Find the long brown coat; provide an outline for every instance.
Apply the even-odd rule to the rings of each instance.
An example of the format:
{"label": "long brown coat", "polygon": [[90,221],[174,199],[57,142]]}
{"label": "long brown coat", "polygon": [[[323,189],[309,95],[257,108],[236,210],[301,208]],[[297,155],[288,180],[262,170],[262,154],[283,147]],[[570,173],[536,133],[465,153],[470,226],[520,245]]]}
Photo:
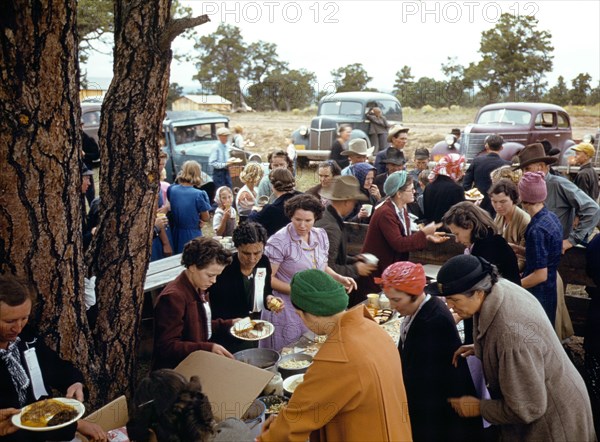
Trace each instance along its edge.
{"label": "long brown coat", "polygon": [[361,441],[411,441],[412,437],[400,357],[393,341],[372,319],[363,305],[345,313],[334,325],[334,330],[315,357],[313,363],[305,375],[304,382],[297,387],[285,411],[280,413],[267,432],[261,435],[261,441],[306,441],[310,435],[311,441]]}
{"label": "long brown coat", "polygon": [[589,397],[583,380],[560,344],[553,327],[538,300],[526,290],[502,278],[487,296],[479,313],[474,316],[474,338],[476,355],[482,360],[484,372],[492,400],[481,400],[481,414],[487,421],[500,426],[503,441],[596,441]]}

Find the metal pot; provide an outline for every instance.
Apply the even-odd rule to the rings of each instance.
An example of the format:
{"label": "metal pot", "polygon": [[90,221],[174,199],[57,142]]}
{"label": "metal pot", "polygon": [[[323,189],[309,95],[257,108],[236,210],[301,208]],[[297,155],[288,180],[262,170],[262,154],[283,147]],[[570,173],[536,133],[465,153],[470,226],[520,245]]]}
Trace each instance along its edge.
{"label": "metal pot", "polygon": [[276,367],[281,357],[279,353],[272,349],[258,348],[251,348],[234,353],[234,358],[239,361],[276,373],[277,373]]}

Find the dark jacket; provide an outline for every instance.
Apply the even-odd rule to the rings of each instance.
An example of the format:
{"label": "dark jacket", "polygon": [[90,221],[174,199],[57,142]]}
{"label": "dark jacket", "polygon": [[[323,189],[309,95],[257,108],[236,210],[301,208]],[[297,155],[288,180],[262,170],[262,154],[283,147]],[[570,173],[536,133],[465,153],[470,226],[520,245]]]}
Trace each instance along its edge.
{"label": "dark jacket", "polygon": [[452,364],[453,352],[460,347],[461,343],[454,320],[448,308],[440,298],[432,297],[422,307],[411,323],[404,345],[399,344],[403,374],[408,400],[408,405],[414,441],[448,441],[481,440],[481,418],[463,419],[454,412],[448,402],[448,398],[469,395],[475,396],[475,390],[465,358],[459,358],[459,365],[456,369]]}
{"label": "dark jacket", "polygon": [[496,153],[490,153],[486,155],[482,155],[474,158],[466,172],[463,181],[463,186],[464,190],[470,190],[474,184],[475,186],[484,197],[481,203],[480,207],[489,212],[492,218],[496,216],[489,197],[488,192],[492,184],[490,173],[494,170],[505,165],[512,164],[508,161],[503,159]]}
{"label": "dark jacket", "polygon": [[344,222],[334,207],[328,206],[325,210],[322,218],[315,223],[315,227],[323,228],[326,231],[329,241],[328,264],[333,270],[342,275],[357,278],[358,274],[354,265],[355,259],[347,256],[347,243]]}
{"label": "dark jacket", "polygon": [[[521,287],[521,280],[518,265],[518,261],[514,252],[505,239],[500,234],[494,234],[482,239],[476,240],[473,244],[471,251],[472,255],[481,257],[496,266],[501,276],[515,284]],[[466,318],[464,322],[465,344],[469,344],[473,343],[473,318]]]}
{"label": "dark jacket", "polygon": [[272,235],[282,228],[289,224],[290,220],[284,213],[284,205],[287,200],[301,193],[297,191],[293,191],[284,194],[277,198],[273,203],[265,205],[260,212],[252,211],[248,217],[249,220],[260,223],[266,229],[269,236]]}
{"label": "dark jacket", "polygon": [[454,205],[465,200],[464,191],[462,187],[453,181],[450,177],[443,175],[438,175],[436,179],[426,186],[423,194],[424,216],[427,222],[440,222],[444,214]]}
{"label": "dark jacket", "polygon": [[593,168],[591,162],[580,167],[580,169],[575,178],[574,183],[589,196],[597,203],[600,190],[599,185],[598,175]]}
{"label": "dark jacket", "polygon": [[342,152],[346,150],[344,146],[336,139],[332,145],[331,148],[329,159],[337,162],[341,169],[343,169],[349,165],[349,161],[348,156],[341,155]]}
{"label": "dark jacket", "polygon": [[[154,310],[154,336],[153,369],[166,368],[174,368],[191,353],[198,350],[212,351],[214,344],[208,341],[208,335],[207,318],[203,303],[209,297],[205,294],[197,292],[186,275],[184,270],[177,278],[168,284],[158,297]],[[213,333],[217,332],[220,327],[230,328],[233,324],[233,320],[212,319],[211,328]]]}
{"label": "dark jacket", "polygon": [[[266,308],[266,297],[272,294],[271,281],[271,266],[268,258],[264,253],[255,267],[250,280],[250,289],[247,295],[244,283],[245,276],[241,272],[240,264],[238,253],[234,253],[232,257],[232,263],[226,267],[208,291],[212,315],[213,318],[228,319],[243,318],[248,316],[253,309],[255,296],[261,297],[263,308]],[[247,348],[256,347],[232,336],[227,328],[222,328],[214,332],[211,341],[221,344],[231,352],[235,352]],[[259,267],[266,269],[266,274],[264,288],[262,293],[255,293],[254,278]]]}
{"label": "dark jacket", "polygon": [[[64,395],[69,386],[77,382],[83,383],[83,375],[71,363],[60,358],[58,354],[47,346],[39,337],[35,335],[30,327],[26,327],[19,336],[21,340],[18,345],[21,358],[21,364],[27,373],[27,365],[25,361],[24,352],[30,348],[35,348],[36,354],[42,374],[46,391],[52,396],[52,389],[58,390]],[[21,430],[11,435],[0,438],[1,442],[60,440],[70,440],[75,436],[76,424],[74,423],[62,429],[50,432],[37,433]],[[9,408],[21,408],[18,398],[18,394],[12,381],[5,362],[0,358],[0,409]],[[33,394],[31,382],[27,394],[26,405],[37,401]]]}

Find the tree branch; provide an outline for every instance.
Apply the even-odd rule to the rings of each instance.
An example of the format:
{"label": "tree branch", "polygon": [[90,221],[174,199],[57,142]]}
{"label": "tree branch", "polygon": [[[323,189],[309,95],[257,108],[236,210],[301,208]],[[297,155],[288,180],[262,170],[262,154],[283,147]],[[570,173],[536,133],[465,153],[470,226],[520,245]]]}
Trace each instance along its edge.
{"label": "tree branch", "polygon": [[163,36],[160,43],[160,49],[163,51],[169,50],[172,41],[178,36],[189,29],[211,21],[207,14],[196,17],[187,17],[171,20],[166,32]]}

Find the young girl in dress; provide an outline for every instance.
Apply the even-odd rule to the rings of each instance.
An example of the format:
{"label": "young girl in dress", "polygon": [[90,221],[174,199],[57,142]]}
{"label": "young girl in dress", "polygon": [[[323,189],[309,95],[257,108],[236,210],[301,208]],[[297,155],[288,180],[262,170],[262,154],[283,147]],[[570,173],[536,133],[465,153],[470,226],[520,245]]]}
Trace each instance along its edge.
{"label": "young girl in dress", "polygon": [[257,197],[258,197],[256,188],[260,182],[264,173],[261,165],[254,162],[249,162],[244,168],[240,175],[240,180],[245,184],[238,192],[236,196],[236,204],[237,210],[240,216],[240,221],[244,220],[247,218],[256,202]]}
{"label": "young girl in dress", "polygon": [[230,188],[226,186],[221,186],[217,191],[214,199],[218,206],[214,214],[213,221],[213,227],[215,235],[222,236],[232,236],[232,235],[237,223],[236,218],[236,210],[232,207],[233,201],[233,194]]}

